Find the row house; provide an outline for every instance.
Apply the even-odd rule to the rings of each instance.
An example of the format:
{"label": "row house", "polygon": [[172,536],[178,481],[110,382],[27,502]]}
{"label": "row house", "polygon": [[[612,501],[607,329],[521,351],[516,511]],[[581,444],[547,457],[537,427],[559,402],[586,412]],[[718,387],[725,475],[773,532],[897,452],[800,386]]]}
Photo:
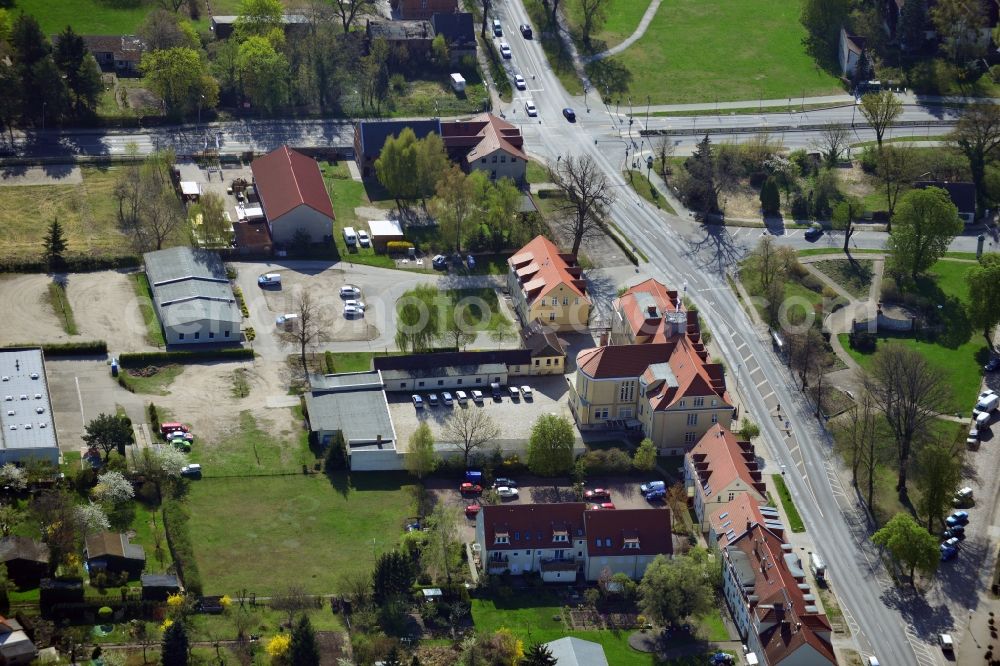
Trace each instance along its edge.
{"label": "row house", "polygon": [[747,441],[739,441],[730,430],[718,424],[710,428],[694,447],[685,456],[685,484],[692,491],[694,508],[702,530],[709,530],[711,515],[722,506],[735,500],[738,495],[747,494],[751,500],[762,504],[766,502],[766,488],[761,471],[759,470],[753,445]]}
{"label": "row house", "polygon": [[670,510],[666,509],[610,510],[589,510],[584,502],[550,504],[488,505],[483,507],[476,519],[476,541],[480,548],[484,573],[522,575],[538,572],[544,582],[576,582],[580,576],[589,581],[597,581],[605,569],[612,573],[624,573],[635,580],[641,578],[647,567],[657,555],[671,556],[673,551]]}

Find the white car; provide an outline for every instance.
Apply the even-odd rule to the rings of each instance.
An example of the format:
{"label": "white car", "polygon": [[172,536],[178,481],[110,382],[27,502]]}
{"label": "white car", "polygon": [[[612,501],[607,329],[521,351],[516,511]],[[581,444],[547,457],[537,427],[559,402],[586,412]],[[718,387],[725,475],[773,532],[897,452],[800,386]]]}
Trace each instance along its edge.
{"label": "white car", "polygon": [[511,59],[512,53],[509,45],[505,42],[501,42],[499,46],[500,53],[504,59]]}
{"label": "white car", "polygon": [[880,662],[878,660],[876,656],[872,655],[870,657],[869,655],[867,662],[866,661],[866,666],[880,666]]}
{"label": "white car", "polygon": [[428,402],[431,407],[436,407],[439,403],[438,397],[436,393],[431,393],[428,397]]}
{"label": "white car", "polygon": [[364,310],[358,307],[350,305],[346,305],[344,308],[344,316],[349,318],[356,316],[364,316]]}
{"label": "white car", "polygon": [[513,499],[518,497],[519,495],[518,489],[516,488],[504,486],[501,486],[496,489],[496,491],[499,497],[503,499]]}
{"label": "white car", "polygon": [[340,294],[341,298],[356,299],[361,296],[361,292],[360,288],[353,285],[343,285],[340,290]]}
{"label": "white car", "polygon": [[522,75],[516,74],[514,78],[515,87],[519,90],[526,90],[526,82]]}
{"label": "white car", "polygon": [[361,230],[357,231],[357,236],[358,244],[362,247],[369,247],[371,244],[370,236],[366,231]]}
{"label": "white car", "polygon": [[530,400],[533,398],[533,394],[532,390],[530,386],[525,385],[520,387],[520,391],[523,398]]}
{"label": "white car", "polygon": [[468,396],[465,392],[460,390],[456,392],[456,398],[459,404],[466,404],[467,400],[468,400]]}
{"label": "white car", "polygon": [[201,476],[202,472],[202,468],[200,464],[194,463],[193,464],[189,464],[182,467],[180,473],[182,476],[189,477],[197,477]]}
{"label": "white car", "polygon": [[483,404],[483,393],[478,390],[472,390],[471,395],[472,401],[478,404]]}
{"label": "white car", "polygon": [[532,100],[526,100],[524,107],[526,112],[528,116],[532,117],[536,117],[538,114],[536,106]]}
{"label": "white car", "polygon": [[520,397],[520,393],[518,387],[514,386],[510,386],[508,389],[509,394],[511,398],[516,400]]}
{"label": "white car", "polygon": [[364,302],[352,299],[350,299],[345,301],[345,306],[354,307],[362,311],[366,310],[366,305]]}
{"label": "white car", "polygon": [[442,392],[442,398],[443,404],[450,407],[453,403],[453,398],[450,392]]}
{"label": "white car", "polygon": [[416,394],[412,394],[411,399],[416,409],[421,409],[425,406],[423,400],[420,395]]}

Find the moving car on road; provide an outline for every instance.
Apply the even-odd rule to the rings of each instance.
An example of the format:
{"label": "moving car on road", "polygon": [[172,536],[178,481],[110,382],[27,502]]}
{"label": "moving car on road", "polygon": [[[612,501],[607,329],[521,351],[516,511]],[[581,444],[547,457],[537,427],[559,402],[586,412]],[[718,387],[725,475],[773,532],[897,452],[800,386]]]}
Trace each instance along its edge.
{"label": "moving car on road", "polygon": [[567,120],[572,123],[576,121],[576,115],[574,109],[570,108],[571,107],[567,107],[562,110],[562,113]]}
{"label": "moving car on road", "polygon": [[518,74],[514,74],[514,81],[515,87],[519,90],[526,90],[526,82],[522,75]]}
{"label": "moving car on road", "polygon": [[526,39],[532,39],[532,29],[530,25],[526,24],[520,24],[519,29],[522,35]]}
{"label": "moving car on road", "polygon": [[493,19],[492,26],[493,32],[495,36],[502,36],[503,34],[501,23],[498,19]]}
{"label": "moving car on road", "polygon": [[512,54],[510,46],[505,42],[500,42],[499,48],[501,56],[505,59],[512,59]]}
{"label": "moving car on road", "polygon": [[804,236],[806,240],[813,240],[817,239],[822,235],[823,231],[823,227],[818,223],[814,223],[805,231]]}
{"label": "moving car on road", "polygon": [[537,117],[538,113],[537,109],[533,101],[529,99],[530,100],[526,100],[524,107],[526,112],[528,116],[533,117]]}

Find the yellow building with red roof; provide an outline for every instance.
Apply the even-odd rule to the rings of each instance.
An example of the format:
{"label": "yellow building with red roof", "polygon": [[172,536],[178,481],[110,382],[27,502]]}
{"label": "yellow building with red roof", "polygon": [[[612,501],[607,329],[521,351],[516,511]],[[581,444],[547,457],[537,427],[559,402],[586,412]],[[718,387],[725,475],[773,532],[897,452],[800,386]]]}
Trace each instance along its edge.
{"label": "yellow building with red roof", "polygon": [[508,259],[508,285],[513,304],[522,324],[526,325],[536,319],[550,329],[560,332],[583,332],[587,330],[591,306],[591,300],[586,291],[586,283],[575,255],[560,252],[553,242],[542,236],[538,236]]}

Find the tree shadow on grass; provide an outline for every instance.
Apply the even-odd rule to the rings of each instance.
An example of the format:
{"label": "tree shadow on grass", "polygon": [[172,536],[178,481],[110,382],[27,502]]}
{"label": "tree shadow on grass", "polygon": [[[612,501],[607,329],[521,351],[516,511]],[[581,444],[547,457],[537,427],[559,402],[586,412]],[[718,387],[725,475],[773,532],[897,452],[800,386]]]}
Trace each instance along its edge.
{"label": "tree shadow on grass", "polygon": [[944,293],[935,279],[927,276],[922,276],[917,278],[914,284],[914,292],[926,301],[925,310],[930,326],[925,337],[929,341],[950,349],[956,349],[970,340],[973,332],[965,306],[959,298]]}
{"label": "tree shadow on grass", "polygon": [[621,63],[611,59],[602,59],[590,63],[585,67],[588,76],[599,93],[608,96],[614,94],[620,95],[627,93],[634,77],[632,72]]}

